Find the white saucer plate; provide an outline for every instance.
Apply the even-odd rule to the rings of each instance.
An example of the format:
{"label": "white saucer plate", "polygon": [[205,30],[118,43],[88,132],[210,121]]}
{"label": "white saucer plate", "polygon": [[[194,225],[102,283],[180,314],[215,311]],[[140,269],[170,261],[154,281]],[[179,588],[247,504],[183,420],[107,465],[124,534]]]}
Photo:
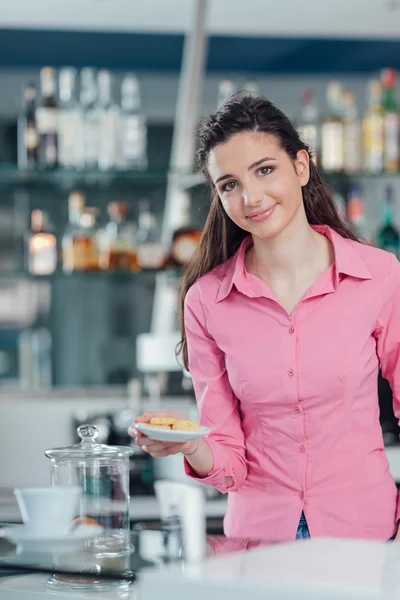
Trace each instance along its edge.
{"label": "white saucer plate", "polygon": [[183,443],[195,440],[210,434],[211,430],[205,427],[201,427],[199,431],[186,431],[161,429],[155,428],[146,423],[135,423],[135,427],[142,433],[153,440],[172,443],[177,442]]}
{"label": "white saucer plate", "polygon": [[3,537],[12,543],[18,546],[22,546],[26,550],[33,549],[36,551],[65,551],[74,550],[83,547],[86,542],[102,534],[103,528],[92,525],[82,525],[71,532],[63,535],[51,536],[40,536],[30,533],[26,526],[22,525],[14,525],[10,527],[5,527],[0,530],[0,537]]}

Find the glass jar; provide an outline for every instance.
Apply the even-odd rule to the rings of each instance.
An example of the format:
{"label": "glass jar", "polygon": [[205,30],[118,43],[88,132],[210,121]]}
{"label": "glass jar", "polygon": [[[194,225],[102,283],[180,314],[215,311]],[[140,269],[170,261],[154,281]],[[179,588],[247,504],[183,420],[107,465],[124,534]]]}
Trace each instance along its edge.
{"label": "glass jar", "polygon": [[44,452],[51,461],[51,481],[53,486],[78,485],[82,487],[82,495],[78,513],[74,522],[76,524],[99,524],[99,536],[87,542],[88,546],[96,556],[112,557],[121,556],[132,551],[130,542],[129,503],[129,458],[133,452],[132,447],[118,446],[111,446],[97,443],[96,439],[99,433],[97,427],[89,424],[78,426],[77,432],[82,442],[69,447],[49,449]]}

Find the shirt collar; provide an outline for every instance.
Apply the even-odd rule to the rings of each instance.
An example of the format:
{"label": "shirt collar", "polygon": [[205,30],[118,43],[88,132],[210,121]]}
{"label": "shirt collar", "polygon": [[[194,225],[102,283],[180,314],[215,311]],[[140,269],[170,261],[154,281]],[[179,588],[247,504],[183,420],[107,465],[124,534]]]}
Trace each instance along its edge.
{"label": "shirt collar", "polygon": [[[328,226],[324,225],[312,225],[314,230],[330,239],[334,248],[336,287],[339,283],[343,275],[361,279],[371,279],[372,276],[370,272],[353,242],[344,238],[334,230]],[[224,300],[231,292],[233,285],[241,292],[250,297],[258,296],[257,291],[252,288],[249,282],[244,262],[247,249],[251,247],[252,243],[252,239],[249,234],[243,241],[234,256],[227,261],[224,275],[217,294],[216,302]]]}

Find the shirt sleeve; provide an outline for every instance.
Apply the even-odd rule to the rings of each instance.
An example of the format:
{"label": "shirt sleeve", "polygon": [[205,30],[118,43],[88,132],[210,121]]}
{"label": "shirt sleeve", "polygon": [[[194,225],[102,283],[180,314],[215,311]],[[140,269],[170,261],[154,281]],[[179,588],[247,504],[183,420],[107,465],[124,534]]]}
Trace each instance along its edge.
{"label": "shirt sleeve", "polygon": [[[400,420],[400,264],[397,259],[393,256],[392,270],[388,279],[386,290],[387,290],[385,303],[378,319],[375,333],[377,338],[377,352],[381,367],[383,377],[387,379],[391,387],[393,396],[393,407],[396,418]],[[400,499],[397,506],[396,521],[400,521]]]}
{"label": "shirt sleeve", "polygon": [[[185,299],[184,318],[188,349],[189,366],[200,416],[200,424],[211,429],[211,433],[206,439],[212,451],[214,462],[212,470],[205,477],[199,478],[185,458],[185,468],[186,474],[204,484],[215,487],[222,493],[236,491],[243,483],[247,475],[247,467],[245,443],[238,406],[238,401],[230,385],[226,370],[224,353],[220,350],[212,336],[208,333],[205,321],[205,312],[201,301],[199,286],[195,285],[189,291]],[[231,477],[234,485],[227,488],[226,483],[226,477]]]}

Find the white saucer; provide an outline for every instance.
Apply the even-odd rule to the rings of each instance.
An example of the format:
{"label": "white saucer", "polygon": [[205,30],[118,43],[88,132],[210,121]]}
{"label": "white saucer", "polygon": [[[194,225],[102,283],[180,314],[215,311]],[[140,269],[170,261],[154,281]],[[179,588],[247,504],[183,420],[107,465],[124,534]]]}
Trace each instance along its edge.
{"label": "white saucer", "polygon": [[41,536],[30,533],[26,525],[21,524],[3,528],[0,531],[0,537],[3,537],[12,543],[20,547],[21,545],[25,550],[46,551],[68,551],[83,547],[87,541],[92,539],[102,534],[103,528],[92,525],[82,525],[73,530],[72,532],[61,535],[49,536],[51,535]]}
{"label": "white saucer", "polygon": [[136,422],[134,425],[139,431],[151,439],[164,442],[178,442],[183,443],[195,440],[210,434],[211,430],[205,427],[200,427],[200,431],[187,431],[171,430],[154,428],[149,424]]}

